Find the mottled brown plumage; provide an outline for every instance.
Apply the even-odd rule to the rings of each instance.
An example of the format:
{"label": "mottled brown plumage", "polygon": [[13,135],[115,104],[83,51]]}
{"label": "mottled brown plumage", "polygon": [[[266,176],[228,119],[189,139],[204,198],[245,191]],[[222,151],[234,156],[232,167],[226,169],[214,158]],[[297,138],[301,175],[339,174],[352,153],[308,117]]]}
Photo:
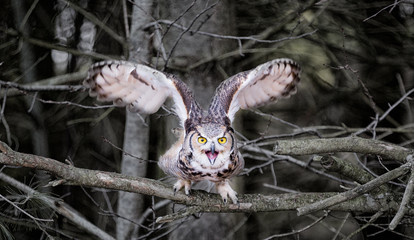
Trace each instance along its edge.
{"label": "mottled brown plumage", "polygon": [[237,148],[237,144],[231,124],[235,114],[240,108],[245,109],[253,107],[257,107],[284,97],[288,97],[296,92],[296,86],[299,81],[300,67],[293,61],[289,59],[275,59],[251,70],[236,74],[225,81],[218,87],[207,112],[203,113],[199,105],[195,100],[191,91],[182,81],[172,75],[164,73],[143,65],[122,61],[109,61],[97,63],[91,67],[88,78],[84,81],[84,85],[88,87],[90,96],[96,97],[101,101],[112,101],[118,106],[126,106],[130,111],[151,114],[157,112],[168,96],[172,98],[175,104],[174,110],[181,121],[182,130],[177,141],[159,160],[159,166],[166,174],[178,178],[173,190],[177,191],[184,187],[186,195],[190,193],[191,183],[196,181],[207,180],[214,182],[218,192],[226,203],[229,197],[236,204],[238,200],[235,191],[230,187],[228,180],[241,172],[244,166],[244,160]]}

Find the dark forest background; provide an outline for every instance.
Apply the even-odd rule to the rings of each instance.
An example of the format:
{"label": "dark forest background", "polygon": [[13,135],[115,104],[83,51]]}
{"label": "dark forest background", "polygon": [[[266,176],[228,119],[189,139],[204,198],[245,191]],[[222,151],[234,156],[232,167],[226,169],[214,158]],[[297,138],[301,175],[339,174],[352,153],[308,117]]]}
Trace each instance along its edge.
{"label": "dark forest background", "polygon": [[[158,168],[157,159],[176,140],[170,129],[178,126],[176,118],[169,113],[170,104],[152,116],[139,116],[89,97],[87,91],[81,85],[92,63],[103,60],[127,60],[142,63],[178,76],[192,88],[198,101],[205,106],[219,83],[232,75],[276,58],[292,58],[302,66],[301,82],[296,95],[271,105],[238,113],[235,127],[246,163],[243,173],[232,181],[239,194],[261,194],[342,192],[356,186],[354,179],[324,170],[312,154],[286,157],[272,155],[272,144],[280,140],[356,137],[386,141],[412,150],[414,139],[412,92],[414,85],[414,1],[274,1],[270,0],[248,1],[195,1],[84,0],[76,1],[2,0],[0,11],[0,140],[16,151],[46,157],[81,168],[115,172],[173,183]],[[197,213],[168,223],[155,223],[156,218],[170,214],[177,206],[171,200],[110,189],[78,186],[80,184],[47,184],[60,178],[46,171],[0,164],[0,239],[112,239],[264,239],[414,239],[412,212],[408,212],[394,231],[388,228],[395,212],[384,211],[376,217],[375,212],[331,211],[322,219],[323,211],[299,217],[295,210],[249,213]],[[330,155],[343,159],[374,178],[400,166],[400,162],[373,154],[339,151]],[[104,232],[101,236],[92,227],[81,227],[81,222],[70,220],[46,204],[44,198],[63,201],[72,210]],[[409,173],[387,185],[387,193],[401,197],[407,185]],[[199,188],[210,191],[211,186],[201,184]],[[37,192],[23,190],[19,183]]]}

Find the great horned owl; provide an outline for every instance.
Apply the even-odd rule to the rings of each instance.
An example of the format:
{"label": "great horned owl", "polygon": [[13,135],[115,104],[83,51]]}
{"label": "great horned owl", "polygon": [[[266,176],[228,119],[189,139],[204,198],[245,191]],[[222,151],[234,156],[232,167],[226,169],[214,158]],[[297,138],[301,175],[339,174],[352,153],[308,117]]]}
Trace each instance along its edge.
{"label": "great horned owl", "polygon": [[296,92],[296,86],[299,81],[300,66],[290,59],[275,59],[251,70],[239,73],[222,82],[217,89],[209,107],[208,111],[204,112],[194,98],[191,91],[184,82],[170,74],[164,73],[144,65],[121,61],[105,61],[94,64],[90,69],[88,78],[83,82],[89,89],[89,95],[101,101],[113,101],[116,106],[126,106],[130,111],[148,114],[156,113],[169,96],[174,100],[174,110],[181,122],[183,130],[177,142],[158,161],[160,168],[167,174],[179,179],[174,185],[174,191],[179,191],[183,186],[187,196],[190,192],[191,183],[196,181],[207,180],[214,182],[217,190],[226,204],[229,197],[234,203],[238,202],[236,192],[229,186],[228,179],[240,173],[245,165],[242,155],[238,152],[236,138],[231,125],[236,113],[240,108],[245,109],[260,106],[283,97],[287,97]]}

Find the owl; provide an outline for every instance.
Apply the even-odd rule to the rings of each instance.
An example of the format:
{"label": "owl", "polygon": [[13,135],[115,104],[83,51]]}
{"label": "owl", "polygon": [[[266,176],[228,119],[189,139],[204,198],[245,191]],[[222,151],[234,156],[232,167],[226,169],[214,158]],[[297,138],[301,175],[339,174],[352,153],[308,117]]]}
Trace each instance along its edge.
{"label": "owl", "polygon": [[126,106],[130,111],[147,114],[156,113],[168,97],[172,98],[174,105],[174,111],[180,120],[181,129],[177,142],[159,158],[158,165],[166,174],[177,178],[178,180],[173,186],[174,193],[183,188],[186,195],[190,194],[191,184],[198,181],[207,180],[215,183],[216,189],[226,204],[230,198],[233,203],[238,203],[237,193],[229,186],[229,179],[239,174],[244,169],[244,160],[237,147],[237,141],[232,125],[236,112],[240,109],[254,108],[279,99],[288,97],[296,92],[296,86],[299,82],[300,66],[291,59],[276,59],[258,66],[251,70],[239,73],[222,82],[217,88],[207,111],[203,111],[199,104],[195,101],[192,92],[185,83],[173,75],[159,71],[144,65],[123,61],[107,61],[96,63],[91,67],[88,77],[84,80],[84,84],[89,90],[89,96],[96,97],[100,101],[111,101],[118,106]]}

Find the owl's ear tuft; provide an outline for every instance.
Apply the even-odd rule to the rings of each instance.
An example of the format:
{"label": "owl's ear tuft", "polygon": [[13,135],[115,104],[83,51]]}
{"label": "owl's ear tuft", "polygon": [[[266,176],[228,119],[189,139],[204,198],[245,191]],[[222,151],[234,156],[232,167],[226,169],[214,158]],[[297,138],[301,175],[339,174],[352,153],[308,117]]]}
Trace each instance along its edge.
{"label": "owl's ear tuft", "polygon": [[292,60],[284,58],[285,59],[276,59],[258,66],[254,69],[237,74],[224,81],[217,89],[214,97],[210,105],[209,114],[215,115],[226,114],[232,123],[235,113],[241,108],[244,109],[258,107],[281,98],[287,98],[296,92],[296,87],[301,77],[299,77],[301,70],[298,64]]}

